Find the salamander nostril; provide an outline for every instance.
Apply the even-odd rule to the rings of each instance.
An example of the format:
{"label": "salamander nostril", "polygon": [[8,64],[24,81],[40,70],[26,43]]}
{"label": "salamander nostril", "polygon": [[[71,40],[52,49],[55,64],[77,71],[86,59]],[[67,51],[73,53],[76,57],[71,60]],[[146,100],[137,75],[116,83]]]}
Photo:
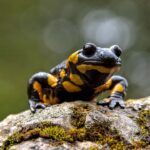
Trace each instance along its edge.
{"label": "salamander nostril", "polygon": [[121,66],[121,59],[119,57],[117,60],[117,64],[120,64]]}
{"label": "salamander nostril", "polygon": [[104,52],[100,52],[100,58],[103,58],[104,56]]}
{"label": "salamander nostril", "polygon": [[119,57],[121,55],[122,51],[122,49],[117,45],[113,45],[111,48],[111,49],[116,55],[117,56]]}

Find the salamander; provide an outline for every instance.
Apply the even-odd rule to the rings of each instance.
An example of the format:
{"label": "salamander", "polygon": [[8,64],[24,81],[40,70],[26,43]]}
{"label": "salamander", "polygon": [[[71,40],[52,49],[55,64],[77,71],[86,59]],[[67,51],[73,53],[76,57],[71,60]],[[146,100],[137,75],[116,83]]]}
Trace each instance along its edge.
{"label": "salamander", "polygon": [[114,45],[108,48],[103,48],[99,47],[92,43],[85,43],[83,48],[76,51],[72,54],[64,61],[53,68],[48,72],[40,72],[36,73],[29,79],[27,92],[28,94],[29,105],[32,112],[35,112],[39,108],[44,108],[48,106],[64,102],[65,101],[69,102],[77,100],[90,101],[92,100],[100,94],[105,91],[109,91],[109,95],[108,98],[102,101],[101,100],[97,101],[97,105],[108,105],[111,109],[118,105],[123,108],[125,107],[124,100],[125,95],[127,90],[128,84],[127,80],[125,78],[118,75],[112,75],[120,69],[121,65],[121,60],[120,56],[122,53],[122,49],[118,45]]}

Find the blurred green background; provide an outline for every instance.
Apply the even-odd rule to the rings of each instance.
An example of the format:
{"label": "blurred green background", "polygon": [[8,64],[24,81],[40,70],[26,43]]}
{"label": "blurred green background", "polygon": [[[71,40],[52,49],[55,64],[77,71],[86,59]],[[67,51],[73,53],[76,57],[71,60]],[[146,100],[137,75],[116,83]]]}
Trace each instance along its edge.
{"label": "blurred green background", "polygon": [[108,47],[114,44],[118,44],[124,50],[124,54],[122,55],[123,65],[120,74],[127,78],[129,82],[128,98],[138,98],[150,95],[149,84],[150,86],[150,5],[150,1],[146,0],[139,1],[135,0],[91,0],[47,0],[0,0],[0,120],[9,114],[16,113],[28,109],[28,104],[26,90],[27,82],[31,75],[40,71],[49,71],[51,67],[55,66],[75,50],[82,48],[83,44],[86,42],[93,42],[102,47]]}

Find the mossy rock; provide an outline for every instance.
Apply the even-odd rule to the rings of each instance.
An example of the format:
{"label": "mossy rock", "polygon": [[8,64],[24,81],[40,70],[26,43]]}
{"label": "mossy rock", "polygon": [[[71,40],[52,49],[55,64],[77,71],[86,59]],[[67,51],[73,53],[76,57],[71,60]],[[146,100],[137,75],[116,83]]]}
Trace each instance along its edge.
{"label": "mossy rock", "polygon": [[150,97],[142,99],[136,100],[130,100],[126,102],[126,108],[124,109],[117,108],[113,110],[108,109],[110,108],[98,106],[94,103],[78,101],[69,103],[64,103],[46,108],[45,110],[38,110],[34,115],[30,111],[26,111],[16,115],[10,115],[0,123],[0,145],[1,149],[22,149],[24,146],[27,149],[77,149],[88,149],[92,150],[103,149],[122,150],[127,149],[146,149],[150,147]]}

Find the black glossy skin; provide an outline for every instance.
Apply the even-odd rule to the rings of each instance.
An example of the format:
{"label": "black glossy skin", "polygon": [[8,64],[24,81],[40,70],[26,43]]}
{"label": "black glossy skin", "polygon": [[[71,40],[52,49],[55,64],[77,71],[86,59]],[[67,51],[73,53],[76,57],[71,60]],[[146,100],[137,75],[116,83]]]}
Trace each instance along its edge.
{"label": "black glossy skin", "polygon": [[[109,105],[110,108],[114,108],[117,104],[123,108],[124,108],[124,101],[123,101],[127,88],[128,84],[125,78],[119,76],[113,75],[118,69],[121,65],[121,61],[120,56],[122,52],[119,46],[115,45],[109,48],[102,48],[98,47],[94,44],[90,43],[86,43],[83,47],[84,48],[79,50],[72,55],[69,56],[67,60],[64,61],[60,64],[50,70],[50,73],[40,72],[33,75],[30,79],[28,85],[28,95],[30,108],[32,112],[35,112],[37,108],[44,108],[49,105],[60,103],[65,101],[69,101],[80,100],[87,101],[91,100],[101,93],[107,90],[111,91],[110,95],[106,101],[98,101],[97,104],[100,105]],[[46,98],[46,101],[43,100],[44,94]],[[55,81],[53,85],[49,81]]]}

